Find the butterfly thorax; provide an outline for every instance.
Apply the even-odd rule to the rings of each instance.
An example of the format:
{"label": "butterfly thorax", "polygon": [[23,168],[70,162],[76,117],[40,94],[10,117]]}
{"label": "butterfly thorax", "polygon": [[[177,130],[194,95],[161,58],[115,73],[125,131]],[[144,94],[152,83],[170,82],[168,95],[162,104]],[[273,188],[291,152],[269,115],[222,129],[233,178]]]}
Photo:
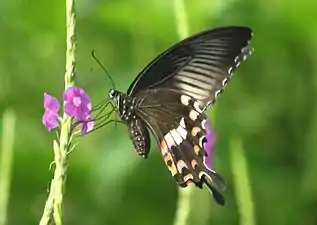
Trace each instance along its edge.
{"label": "butterfly thorax", "polygon": [[135,102],[133,98],[132,97],[125,94],[116,90],[111,89],[109,93],[110,98],[113,100],[114,105],[117,110],[118,114],[122,121],[126,123],[130,122],[131,119],[133,119],[135,108]]}
{"label": "butterfly thorax", "polygon": [[146,159],[148,155],[150,150],[150,139],[149,132],[145,124],[142,119],[137,116],[136,110],[137,106],[136,99],[128,95],[112,89],[109,93],[110,98],[112,99],[117,110],[119,116],[123,122],[127,124],[130,138],[137,153]]}

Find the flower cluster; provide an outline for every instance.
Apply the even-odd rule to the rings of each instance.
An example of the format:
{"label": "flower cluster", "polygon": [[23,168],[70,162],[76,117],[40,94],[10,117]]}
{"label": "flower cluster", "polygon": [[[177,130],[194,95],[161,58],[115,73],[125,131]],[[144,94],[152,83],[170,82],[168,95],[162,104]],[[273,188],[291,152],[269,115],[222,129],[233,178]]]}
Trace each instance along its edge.
{"label": "flower cluster", "polygon": [[[76,119],[75,125],[82,124],[82,134],[85,134],[92,130],[94,126],[94,122],[91,119],[91,105],[90,98],[81,87],[71,86],[65,90],[63,94],[64,108],[64,112],[69,116]],[[49,132],[50,131],[59,126],[59,121],[60,123],[61,118],[58,113],[60,106],[59,101],[54,97],[44,92],[44,107],[45,111],[42,118],[42,122]]]}

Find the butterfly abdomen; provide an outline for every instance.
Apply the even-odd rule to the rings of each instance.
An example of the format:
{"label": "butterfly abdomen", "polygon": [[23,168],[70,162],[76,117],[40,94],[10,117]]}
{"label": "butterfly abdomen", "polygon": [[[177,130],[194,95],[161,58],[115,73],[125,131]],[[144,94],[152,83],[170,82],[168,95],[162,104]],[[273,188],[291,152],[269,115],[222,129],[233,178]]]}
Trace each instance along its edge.
{"label": "butterfly abdomen", "polygon": [[132,120],[128,123],[129,135],[135,149],[137,153],[138,154],[143,157],[146,158],[147,158],[148,155],[150,150],[150,138],[148,128],[147,130],[146,126],[143,121],[135,117],[134,116]]}

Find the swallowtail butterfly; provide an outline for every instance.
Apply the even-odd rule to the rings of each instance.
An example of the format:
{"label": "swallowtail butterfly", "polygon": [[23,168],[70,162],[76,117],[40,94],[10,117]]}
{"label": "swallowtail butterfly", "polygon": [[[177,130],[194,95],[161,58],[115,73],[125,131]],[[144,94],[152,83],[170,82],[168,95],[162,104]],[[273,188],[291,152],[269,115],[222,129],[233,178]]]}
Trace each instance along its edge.
{"label": "swallowtail butterfly", "polygon": [[226,200],[220,193],[226,186],[225,180],[220,175],[205,164],[206,153],[203,146],[206,141],[205,123],[207,118],[205,112],[209,105],[213,104],[218,96],[227,84],[236,68],[250,55],[253,50],[249,43],[252,37],[252,30],[247,27],[229,26],[231,27],[222,27],[202,32],[187,38],[171,47],[162,53],[143,69],[129,87],[126,94],[113,89],[109,93],[113,105],[122,121],[127,125],[130,138],[137,153],[147,159],[150,149],[150,131],[155,138],[165,163],[178,185],[185,188],[189,183],[193,183],[198,187],[202,188],[204,184],[208,187],[217,203],[224,205]]}

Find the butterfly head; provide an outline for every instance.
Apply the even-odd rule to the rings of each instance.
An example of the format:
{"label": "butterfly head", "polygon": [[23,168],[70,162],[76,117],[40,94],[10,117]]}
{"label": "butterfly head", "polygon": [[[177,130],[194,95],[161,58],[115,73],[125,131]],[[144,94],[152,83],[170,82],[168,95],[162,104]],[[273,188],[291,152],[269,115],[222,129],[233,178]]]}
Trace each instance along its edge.
{"label": "butterfly head", "polygon": [[116,108],[119,115],[121,119],[125,122],[129,121],[132,118],[134,110],[134,104],[131,97],[116,90],[112,89],[109,92],[109,96],[111,101],[112,99],[114,107]]}
{"label": "butterfly head", "polygon": [[114,89],[110,89],[109,93],[109,97],[111,101],[112,100],[114,104],[115,107],[118,108],[120,107],[121,103],[121,99],[122,93]]}
{"label": "butterfly head", "polygon": [[110,89],[109,94],[110,99],[116,99],[120,93],[119,92],[119,91],[112,89]]}

